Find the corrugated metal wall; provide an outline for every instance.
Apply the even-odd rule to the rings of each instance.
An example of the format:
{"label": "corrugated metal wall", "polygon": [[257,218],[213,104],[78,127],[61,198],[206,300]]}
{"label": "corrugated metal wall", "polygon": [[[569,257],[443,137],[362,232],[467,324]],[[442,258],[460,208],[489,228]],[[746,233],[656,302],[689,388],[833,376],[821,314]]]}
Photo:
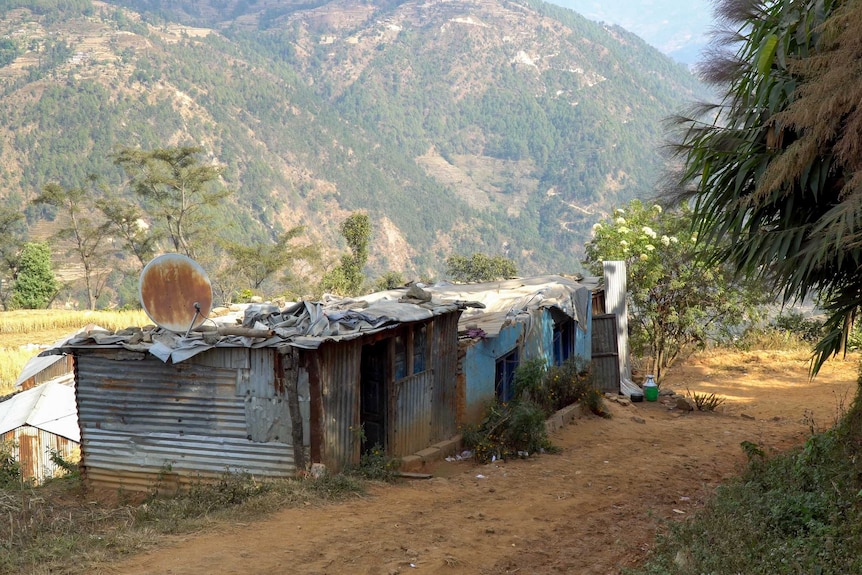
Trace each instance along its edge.
{"label": "corrugated metal wall", "polygon": [[606,313],[616,315],[617,335],[617,346],[620,377],[627,380],[631,380],[631,366],[629,354],[628,325],[627,298],[627,278],[626,265],[624,261],[603,261],[605,292],[605,299]]}
{"label": "corrugated metal wall", "polygon": [[79,352],[76,363],[77,399],[82,441],[82,464],[89,487],[139,489],[150,489],[154,478],[163,479],[168,476],[181,483],[217,477],[227,469],[272,477],[290,475],[295,471],[288,404],[283,391],[274,388],[274,349],[216,348],[178,365],[167,365],[152,356],[119,350],[105,350],[95,353]]}
{"label": "corrugated metal wall", "polygon": [[[314,458],[315,447],[319,448],[319,461],[334,471],[340,471],[346,466],[359,460],[360,445],[359,436],[359,387],[361,368],[361,350],[364,337],[353,340],[336,343],[324,343],[318,350],[309,352],[309,359],[316,363],[319,378],[317,398],[312,397],[312,404],[317,400],[320,404],[319,422],[314,422],[314,409],[312,405],[312,454]],[[311,381],[311,394],[315,393],[315,383]],[[319,433],[319,439],[315,440],[315,428]]]}
{"label": "corrugated metal wall", "polygon": [[80,454],[79,444],[68,439],[31,426],[25,425],[10,431],[0,436],[0,442],[8,442],[13,444],[13,455],[21,465],[21,473],[23,481],[41,484],[46,480],[66,473],[51,460],[51,453],[56,452],[67,462],[73,463],[78,461]]}
{"label": "corrugated metal wall", "polygon": [[434,327],[431,337],[432,343],[432,361],[434,380],[432,395],[432,427],[430,444],[449,439],[458,433],[458,403],[459,399],[457,389],[459,344],[458,337],[458,323],[460,312],[437,316],[433,321]]}
{"label": "corrugated metal wall", "polygon": [[[73,367],[73,356],[68,355],[63,358],[58,360],[32,377],[26,380],[21,383],[21,389],[26,390],[30,389],[42,383],[53,380],[56,378],[63,378],[68,377],[68,382],[71,384]],[[67,383],[64,378],[57,383]]]}
{"label": "corrugated metal wall", "polygon": [[431,444],[432,432],[432,392],[434,385],[434,373],[427,370],[395,382],[394,393],[394,405],[393,416],[391,420],[389,452],[394,455],[402,456],[411,454],[427,447]]}
{"label": "corrugated metal wall", "polygon": [[[303,362],[309,381],[312,457],[335,472],[359,461],[360,393],[362,346],[383,339],[390,339],[410,329],[418,329],[420,324],[406,324],[383,333],[348,341],[325,343],[316,350],[305,350]],[[429,324],[431,362],[426,370],[395,382],[389,381],[388,454],[401,456],[416,452],[438,441],[450,438],[457,433],[456,388],[458,343],[457,324],[460,313],[449,313],[434,318]]]}
{"label": "corrugated metal wall", "polygon": [[616,317],[613,313],[594,317],[592,323],[592,367],[594,383],[604,392],[618,393],[620,389],[619,355],[617,349]]}

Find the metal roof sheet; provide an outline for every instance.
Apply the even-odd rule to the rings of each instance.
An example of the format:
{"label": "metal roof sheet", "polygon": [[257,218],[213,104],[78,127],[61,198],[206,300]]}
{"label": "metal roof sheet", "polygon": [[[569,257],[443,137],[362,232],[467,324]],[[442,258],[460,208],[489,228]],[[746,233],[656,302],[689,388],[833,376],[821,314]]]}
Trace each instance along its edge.
{"label": "metal roof sheet", "polygon": [[0,404],[0,434],[13,430],[26,425],[47,431],[80,443],[80,432],[77,420],[77,409],[74,390],[71,386],[50,382],[17,394]]}
{"label": "metal roof sheet", "polygon": [[441,314],[462,311],[459,327],[464,330],[475,326],[490,335],[496,335],[504,326],[517,322],[528,322],[534,310],[549,307],[556,308],[585,326],[592,293],[599,285],[599,278],[573,279],[555,275],[461,285],[441,283],[430,286],[418,285],[380,292],[356,298],[330,298],[320,302],[298,302],[281,309],[271,304],[253,304],[235,308],[231,314],[207,319],[214,329],[229,326],[266,331],[266,337],[252,337],[240,335],[218,335],[218,332],[181,334],[158,328],[148,333],[131,330],[114,333],[93,329],[82,332],[44,355],[103,346],[120,347],[135,351],[148,351],[166,362],[179,363],[213,347],[247,347],[251,348],[289,346],[314,350],[326,341],[345,341],[391,328],[404,323],[422,321]]}
{"label": "metal roof sheet", "polygon": [[[52,355],[79,349],[106,347],[123,348],[134,351],[147,351],[166,362],[179,363],[213,347],[246,347],[251,348],[289,346],[316,350],[323,342],[348,340],[392,328],[403,323],[421,321],[441,314],[456,312],[463,308],[458,303],[420,301],[409,298],[403,301],[386,301],[370,302],[361,298],[353,299],[330,299],[323,302],[301,302],[290,305],[281,310],[270,304],[239,306],[228,315],[206,319],[213,332],[182,334],[159,328],[147,332],[131,329],[115,333],[94,329],[81,332],[52,349],[45,351],[42,355]],[[227,326],[266,331],[266,337],[239,335],[219,335],[219,329]]]}

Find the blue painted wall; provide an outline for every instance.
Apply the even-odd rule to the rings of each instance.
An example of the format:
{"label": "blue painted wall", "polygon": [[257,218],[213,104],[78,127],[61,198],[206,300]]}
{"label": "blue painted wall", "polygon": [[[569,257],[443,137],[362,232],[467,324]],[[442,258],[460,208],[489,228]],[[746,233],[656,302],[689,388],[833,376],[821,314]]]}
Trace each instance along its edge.
{"label": "blue painted wall", "polygon": [[486,405],[495,400],[495,385],[496,363],[497,359],[519,346],[524,327],[521,323],[505,327],[497,337],[488,338],[478,341],[467,349],[462,368],[466,376],[466,400],[465,423],[477,423],[481,421]]}
{"label": "blue painted wall", "polygon": [[[464,423],[479,423],[489,403],[495,401],[495,380],[497,360],[518,347],[520,362],[537,357],[545,357],[549,365],[553,362],[553,342],[554,320],[549,310],[544,309],[536,312],[535,321],[528,323],[520,323],[505,327],[497,337],[491,337],[475,342],[471,347],[467,348],[462,367],[465,376],[466,394]],[[579,325],[575,327],[575,353],[588,362],[591,358],[592,309],[588,306],[587,331],[582,331]]]}
{"label": "blue painted wall", "polygon": [[582,330],[579,324],[576,329],[575,354],[581,357],[588,362],[590,362],[592,358],[591,352],[592,344],[592,304],[587,309],[586,330]]}

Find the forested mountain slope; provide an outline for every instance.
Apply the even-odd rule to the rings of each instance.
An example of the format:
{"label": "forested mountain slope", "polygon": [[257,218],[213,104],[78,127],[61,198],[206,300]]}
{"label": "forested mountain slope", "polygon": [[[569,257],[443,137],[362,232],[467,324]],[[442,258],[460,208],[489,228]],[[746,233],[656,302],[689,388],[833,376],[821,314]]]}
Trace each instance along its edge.
{"label": "forested mountain slope", "polygon": [[[398,270],[411,277],[439,275],[447,254],[480,251],[511,256],[523,273],[575,271],[595,215],[628,199],[652,195],[661,162],[662,119],[685,105],[702,88],[686,70],[626,31],[599,26],[566,9],[531,0],[292,1],[288,0],[134,1],[117,4],[85,0],[0,0],[0,193],[5,201],[22,207],[49,181],[77,187],[93,172],[119,186],[120,174],[109,155],[120,146],[149,148],[194,144],[203,146],[215,161],[227,166],[224,183],[235,190],[236,209],[225,210],[213,227],[236,238],[265,238],[293,225],[306,224],[311,238],[338,247],[338,223],[352,210],[367,210],[375,227],[371,250],[373,271]],[[32,226],[49,213],[29,207],[28,220]]]}

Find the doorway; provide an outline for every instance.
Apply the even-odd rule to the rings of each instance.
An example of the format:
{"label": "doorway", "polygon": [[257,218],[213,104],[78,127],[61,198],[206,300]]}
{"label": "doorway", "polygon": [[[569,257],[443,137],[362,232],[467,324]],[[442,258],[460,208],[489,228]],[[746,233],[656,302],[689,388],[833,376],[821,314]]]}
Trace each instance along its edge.
{"label": "doorway", "polygon": [[361,453],[366,453],[376,446],[380,446],[385,452],[387,447],[387,419],[389,391],[388,386],[389,340],[383,340],[373,344],[363,346],[361,355],[360,406],[360,423],[364,432],[361,448]]}

